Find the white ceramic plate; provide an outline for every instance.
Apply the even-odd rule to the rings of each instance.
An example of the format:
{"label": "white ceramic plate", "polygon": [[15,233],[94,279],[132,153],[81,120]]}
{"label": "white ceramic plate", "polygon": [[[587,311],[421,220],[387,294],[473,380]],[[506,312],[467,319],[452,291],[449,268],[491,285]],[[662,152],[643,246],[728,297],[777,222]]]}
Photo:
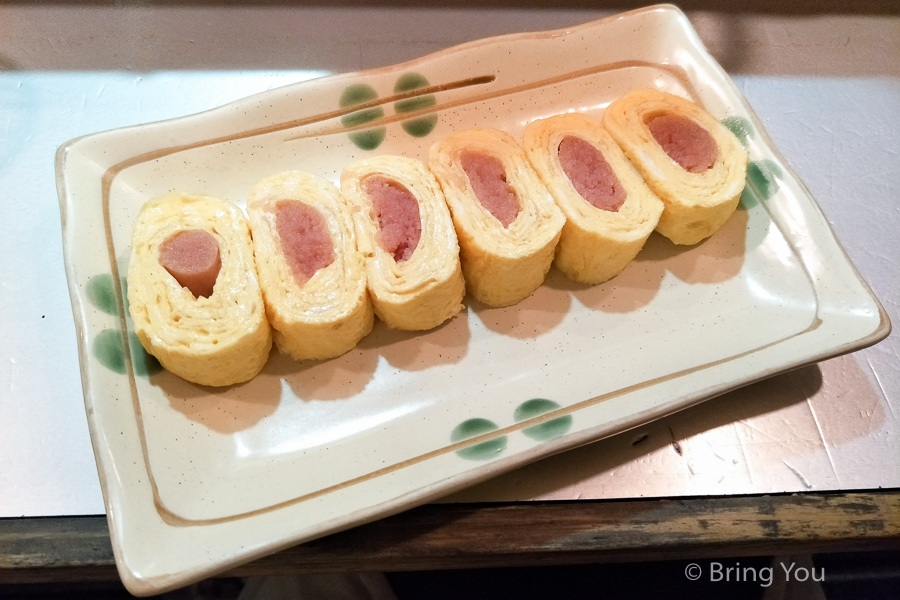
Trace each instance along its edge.
{"label": "white ceramic plate", "polygon": [[[77,327],[85,400],[116,556],[123,581],[134,594],[159,594],[276,550],[414,506],[538,458],[618,432],[775,373],[875,343],[891,329],[885,313],[847,259],[813,200],[777,154],[735,86],[704,48],[682,12],[661,5],[561,31],[513,35],[474,42],[401,65],[289,85],[193,116],[91,135],[64,144],[57,157],[67,271]],[[263,373],[246,384],[218,391],[195,386],[160,370],[135,341],[121,294],[133,220],[144,201],[175,190],[217,195],[242,206],[253,183],[285,169],[303,169],[336,181],[344,165],[375,152],[424,157],[431,143],[456,129],[492,125],[516,135],[533,119],[569,110],[600,115],[609,102],[636,86],[653,86],[697,100],[743,138],[751,154],[748,184],[740,208],[722,230],[697,248],[677,248],[655,234],[633,264],[612,282],[589,288],[572,285],[554,271],[532,297],[508,309],[486,309],[473,303],[443,327],[418,336],[377,327],[353,352],[331,361],[298,364],[275,353]]]}

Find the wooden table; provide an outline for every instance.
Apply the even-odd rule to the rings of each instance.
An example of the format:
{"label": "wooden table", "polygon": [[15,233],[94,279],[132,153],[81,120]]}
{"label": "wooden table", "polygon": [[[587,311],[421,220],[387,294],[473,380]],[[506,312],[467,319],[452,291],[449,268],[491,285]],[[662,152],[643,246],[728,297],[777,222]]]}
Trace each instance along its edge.
{"label": "wooden table", "polygon": [[[900,549],[900,489],[873,491],[664,499],[470,504],[431,504],[277,553],[243,566],[223,575],[250,576],[359,571],[402,571],[694,559]],[[29,583],[55,581],[101,581],[118,579],[105,516],[0,519],[0,583]]]}

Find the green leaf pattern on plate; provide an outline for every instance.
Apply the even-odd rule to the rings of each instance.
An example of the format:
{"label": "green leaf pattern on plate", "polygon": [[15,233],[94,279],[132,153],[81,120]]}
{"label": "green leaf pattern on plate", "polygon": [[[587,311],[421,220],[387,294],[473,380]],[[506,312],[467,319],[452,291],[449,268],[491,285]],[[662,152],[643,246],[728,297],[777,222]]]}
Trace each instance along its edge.
{"label": "green leaf pattern on plate", "polygon": [[759,195],[761,200],[768,200],[776,193],[779,187],[779,180],[782,175],[782,171],[777,162],[769,159],[764,159],[759,161],[753,161],[748,165],[747,176],[748,181]]}
{"label": "green leaf pattern on plate", "polygon": [[[124,344],[121,330],[114,328],[107,328],[99,332],[92,341],[91,350],[94,357],[105,367],[117,373],[122,374],[126,373]],[[104,313],[117,316],[118,310],[113,280],[111,274],[99,274],[90,278],[86,285],[86,295],[91,304]],[[146,352],[136,335],[132,332],[128,334],[129,344],[135,375],[148,376],[162,371],[162,367],[155,357]],[[121,283],[124,294],[126,282],[123,278]]]}
{"label": "green leaf pattern on plate", "polygon": [[[345,89],[340,97],[339,104],[341,108],[347,108],[359,105],[364,105],[377,100],[378,95],[375,89],[367,84],[353,84]],[[352,142],[363,150],[374,150],[384,141],[386,134],[386,128],[382,126],[377,128],[351,132],[349,136]],[[341,122],[347,128],[357,127],[366,123],[380,119],[384,116],[384,109],[378,105],[350,113],[342,117]]]}
{"label": "green leaf pattern on plate", "polygon": [[753,127],[749,120],[740,116],[730,116],[722,120],[722,124],[730,130],[740,141],[744,148],[748,147],[750,138],[753,136]]}
{"label": "green leaf pattern on plate", "polygon": [[[438,118],[436,112],[425,116],[402,121],[401,126],[408,134],[414,137],[424,137],[431,133],[437,123]],[[436,98],[433,93],[427,95],[415,96],[395,102],[394,107],[396,113],[407,113],[429,108],[436,105]],[[416,73],[409,73],[401,76],[397,81],[394,87],[394,93],[399,94],[429,87],[429,82],[425,77]]]}
{"label": "green leaf pattern on plate", "polygon": [[[524,428],[521,433],[536,441],[543,442],[558,438],[568,432],[574,421],[572,415],[564,415],[559,417]],[[507,436],[504,435],[457,450],[457,455],[464,459],[475,460],[488,460],[497,456],[507,448]],[[485,418],[476,417],[463,421],[452,430],[450,437],[451,442],[456,443],[499,430],[499,425]],[[522,403],[514,410],[513,419],[518,423],[530,420],[561,408],[558,403],[544,398],[533,398]]]}
{"label": "green leaf pattern on plate", "polygon": [[[763,159],[749,162],[747,169],[747,184],[742,193],[740,203],[741,208],[748,209],[763,201],[768,200],[776,194],[780,185],[779,180],[784,173],[776,161],[769,159]],[[721,121],[740,141],[745,148],[749,148],[750,140],[756,135],[752,124],[747,118],[740,116],[730,116]]]}
{"label": "green leaf pattern on plate", "polygon": [[[372,104],[378,99],[378,92],[369,84],[353,84],[344,89],[339,101],[340,108],[350,108],[354,106]],[[362,150],[375,150],[384,142],[388,129],[383,126],[349,132],[348,136],[353,143]],[[400,125],[408,135],[415,137],[425,137],[431,133],[439,120],[436,113],[402,120]],[[411,113],[435,106],[437,102],[434,94],[411,95],[396,101],[393,106],[396,114]],[[346,128],[356,128],[385,117],[385,110],[380,106],[370,106],[348,114],[340,120]],[[398,77],[393,90],[393,94],[402,94],[429,87],[429,81],[419,73],[408,73]]]}
{"label": "green leaf pattern on plate", "polygon": [[[91,304],[106,314],[117,315],[117,303],[111,274],[100,274],[89,279],[86,285],[86,295]],[[126,284],[123,279],[123,286]]]}
{"label": "green leaf pattern on plate", "polygon": [[[472,460],[486,460],[492,458],[505,450],[507,445],[507,436],[503,436],[460,449],[456,452],[460,457]],[[472,438],[499,429],[495,422],[481,418],[473,418],[462,422],[452,431],[450,437],[452,442],[457,442]]]}
{"label": "green leaf pattern on plate", "polygon": [[[564,435],[571,427],[573,419],[571,415],[565,415],[524,429],[523,433],[530,438],[540,441],[547,441]],[[515,422],[522,422],[552,411],[559,409],[560,405],[553,401],[541,398],[536,398],[527,401],[518,406],[514,413]]]}

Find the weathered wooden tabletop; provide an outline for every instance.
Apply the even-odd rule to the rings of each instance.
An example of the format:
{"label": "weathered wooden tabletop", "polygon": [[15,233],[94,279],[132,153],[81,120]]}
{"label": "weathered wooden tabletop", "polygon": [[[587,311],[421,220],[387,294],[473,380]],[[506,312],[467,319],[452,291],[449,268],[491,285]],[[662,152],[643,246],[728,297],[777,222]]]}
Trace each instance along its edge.
{"label": "weathered wooden tabletop", "polygon": [[[242,566],[226,575],[251,576],[324,572],[401,571],[613,562],[900,549],[900,489],[855,492],[684,498],[670,499],[479,504],[432,504],[291,548]],[[118,578],[106,520],[104,516],[0,519],[0,583],[112,580]]]}

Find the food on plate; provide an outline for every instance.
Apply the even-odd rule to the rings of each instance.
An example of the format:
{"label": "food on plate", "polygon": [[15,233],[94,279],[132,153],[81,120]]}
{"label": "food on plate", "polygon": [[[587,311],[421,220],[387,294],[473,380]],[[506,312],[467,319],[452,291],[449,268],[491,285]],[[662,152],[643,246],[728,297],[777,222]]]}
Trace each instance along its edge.
{"label": "food on plate", "polygon": [[129,308],[140,343],[166,368],[188,381],[222,387],[252,379],[265,365],[273,339],[279,350],[297,360],[334,358],[354,348],[372,329],[375,315],[391,328],[414,331],[431,330],[460,312],[465,292],[487,307],[508,307],[523,300],[542,284],[552,263],[575,282],[592,285],[614,278],[636,257],[654,228],[677,244],[695,244],[713,234],[734,211],[745,183],[748,157],[739,140],[704,109],[680,97],[653,89],[634,90],[608,106],[601,120],[571,112],[537,120],[526,127],[521,147],[507,131],[477,127],[448,135],[430,146],[427,162],[392,154],[357,160],[342,171],[339,188],[323,178],[300,171],[283,172],[258,181],[247,201],[248,220],[238,207],[215,197],[175,193],[145,203],[135,225],[128,274]]}
{"label": "food on plate", "polygon": [[738,203],[745,184],[748,155],[736,136],[699,105],[678,96],[653,89],[638,89],[630,92],[612,103],[603,114],[602,123],[665,206],[656,230],[676,244],[696,244],[716,232],[732,214]]}
{"label": "food on plate", "polygon": [[607,281],[620,273],[633,260],[657,225],[663,209],[663,203],[647,186],[641,177],[597,119],[584,114],[568,113],[534,121],[524,130],[523,143],[528,158],[566,218],[553,262],[561,272],[576,282],[591,285]]}
{"label": "food on plate", "polygon": [[367,283],[377,316],[390,327],[403,330],[426,330],[436,327],[462,310],[465,287],[460,265],[458,242],[449,211],[438,183],[422,162],[408,157],[385,155],[360,160],[346,167],[341,176],[341,191],[351,205],[359,244],[366,258]]}
{"label": "food on plate", "polygon": [[440,183],[450,209],[459,239],[461,261],[467,289],[477,301],[491,307],[511,306],[526,298],[543,282],[550,267],[565,219],[544,185],[529,163],[524,152],[511,135],[495,129],[477,128],[455,133],[435,143],[429,150],[429,167]]}
{"label": "food on plate", "polygon": [[366,290],[365,257],[358,247],[350,208],[334,184],[315,175],[299,171],[289,171],[268,177],[258,182],[251,191],[247,206],[258,273],[269,321],[274,329],[274,341],[279,350],[297,360],[334,358],[350,350],[373,328],[374,312]]}
{"label": "food on plate", "polygon": [[169,371],[191,382],[212,386],[226,386],[250,380],[261,370],[268,359],[272,338],[257,277],[248,222],[240,209],[224,200],[208,196],[176,193],[152,200],[143,205],[134,227],[127,279],[128,305],[135,331],[142,345]]}

